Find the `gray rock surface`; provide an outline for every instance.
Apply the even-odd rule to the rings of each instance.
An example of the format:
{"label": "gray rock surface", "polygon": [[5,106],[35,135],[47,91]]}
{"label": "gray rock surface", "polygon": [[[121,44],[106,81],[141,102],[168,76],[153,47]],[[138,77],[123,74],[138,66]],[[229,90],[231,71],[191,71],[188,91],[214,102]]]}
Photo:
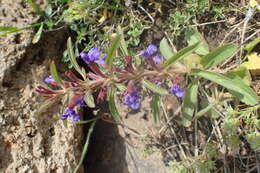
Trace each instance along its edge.
{"label": "gray rock surface", "polygon": [[[75,126],[71,125],[65,127],[59,117],[60,113],[55,106],[41,115],[37,115],[36,112],[43,100],[34,91],[35,86],[41,82],[41,78],[49,74],[49,67],[51,60],[59,61],[65,48],[67,35],[65,30],[61,30],[44,34],[40,42],[34,45],[31,44],[33,30],[25,30],[18,33],[8,35],[4,37],[0,37],[0,173],[46,173],[50,172],[63,173],[67,173],[75,168],[80,158],[82,146],[82,131],[81,126]],[[27,26],[38,20],[38,17],[34,15],[33,11],[24,0],[0,0],[0,26],[13,26],[20,27]],[[82,168],[79,172],[84,172]]]}

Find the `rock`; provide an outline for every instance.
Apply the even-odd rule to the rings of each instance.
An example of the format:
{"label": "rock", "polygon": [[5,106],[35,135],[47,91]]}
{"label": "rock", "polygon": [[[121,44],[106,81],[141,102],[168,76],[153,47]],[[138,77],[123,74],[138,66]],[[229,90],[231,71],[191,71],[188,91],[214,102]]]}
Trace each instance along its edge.
{"label": "rock", "polygon": [[[37,95],[34,91],[35,86],[42,80],[41,78],[49,74],[49,67],[51,60],[60,61],[63,53],[66,47],[66,42],[68,35],[65,29],[56,31],[45,33],[38,44],[32,45],[31,41],[33,30],[25,30],[18,33],[11,34],[4,37],[0,37],[0,116],[0,172],[9,173],[17,172],[22,173],[33,173],[37,172],[41,173],[52,172],[62,173],[72,171],[78,163],[81,154],[83,133],[80,126],[69,125],[65,127],[59,118],[60,112],[55,106],[41,115],[36,114],[37,110],[42,103],[43,99]],[[21,0],[0,0],[0,26],[12,26],[21,27],[30,25],[38,20],[33,11],[25,1]],[[82,167],[79,172],[84,172]]]}
{"label": "rock", "polygon": [[93,135],[91,139],[86,162],[87,172],[100,173],[166,173],[166,167],[163,161],[163,157],[160,151],[154,147],[153,149],[146,146],[150,144],[149,140],[151,135],[155,135],[159,132],[153,121],[150,108],[150,99],[146,98],[146,99],[142,101],[142,107],[139,111],[131,113],[127,117],[126,115],[129,111],[126,106],[118,103],[117,107],[123,120],[123,125],[116,125],[112,123],[101,121],[97,122]]}

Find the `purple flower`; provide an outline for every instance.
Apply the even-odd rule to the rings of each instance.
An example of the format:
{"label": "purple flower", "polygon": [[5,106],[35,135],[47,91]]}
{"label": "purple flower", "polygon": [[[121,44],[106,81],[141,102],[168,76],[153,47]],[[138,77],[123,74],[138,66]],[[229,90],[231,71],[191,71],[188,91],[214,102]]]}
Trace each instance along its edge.
{"label": "purple flower", "polygon": [[76,103],[76,105],[77,105],[81,107],[86,107],[87,105],[84,100],[83,97],[79,97],[79,98]]}
{"label": "purple flower", "polygon": [[51,75],[46,77],[42,80],[46,83],[51,83],[56,81],[54,79]]}
{"label": "purple flower", "polygon": [[150,58],[153,54],[157,52],[157,47],[155,45],[151,44],[151,46],[150,44],[146,50],[143,50],[139,53],[142,53],[140,54],[147,58]]}
{"label": "purple flower", "polygon": [[156,81],[155,83],[157,86],[161,86],[162,83],[160,81]]}
{"label": "purple flower", "polygon": [[155,56],[152,58],[155,63],[157,64],[161,62],[161,56]]}
{"label": "purple flower", "polygon": [[152,44],[151,45],[150,44],[146,50],[143,50],[139,53],[147,59],[151,59],[157,64],[161,62],[161,57],[159,56],[153,56],[157,51],[158,50],[156,46]]}
{"label": "purple flower", "polygon": [[101,54],[99,50],[97,49],[99,48],[93,47],[88,53],[86,52],[82,52],[80,53],[80,57],[88,64],[94,63],[94,62],[98,64],[105,64],[105,57],[100,58],[102,59],[99,58]]}
{"label": "purple flower", "polygon": [[100,65],[106,64],[106,57],[108,56],[103,56],[100,60],[100,58],[97,60],[95,62]]}
{"label": "purple flower", "polygon": [[139,92],[138,91],[134,89],[130,94],[126,94],[124,97],[124,99],[123,103],[128,106],[135,110],[139,109],[140,107],[140,96],[138,94]]}
{"label": "purple flower", "polygon": [[76,113],[74,114],[70,117],[73,122],[79,121],[80,119],[80,115]]}
{"label": "purple flower", "polygon": [[69,118],[73,121],[76,122],[74,121],[79,121],[80,119],[80,115],[76,113],[74,109],[68,107],[63,111],[65,112],[61,115],[61,119],[63,120],[67,120],[65,119]]}
{"label": "purple flower", "polygon": [[185,91],[180,88],[179,87],[177,84],[173,84],[173,85],[170,90],[170,92],[169,90],[170,94],[172,94],[179,98],[183,97],[185,93]]}

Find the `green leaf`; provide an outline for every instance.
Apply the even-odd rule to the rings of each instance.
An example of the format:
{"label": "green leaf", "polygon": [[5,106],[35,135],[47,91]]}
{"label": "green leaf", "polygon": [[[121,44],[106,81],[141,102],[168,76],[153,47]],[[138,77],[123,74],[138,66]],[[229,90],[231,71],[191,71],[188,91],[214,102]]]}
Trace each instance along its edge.
{"label": "green leaf", "polygon": [[192,45],[198,42],[202,42],[201,43],[195,51],[197,54],[201,55],[205,55],[209,53],[209,47],[208,45],[202,36],[196,29],[191,29],[193,30],[190,30],[186,33],[187,41],[189,45]]}
{"label": "green leaf", "polygon": [[43,27],[43,22],[41,22],[41,26],[39,28],[37,32],[34,36],[32,42],[33,44],[37,43],[40,39],[42,33]]}
{"label": "green leaf", "polygon": [[250,53],[260,42],[260,38],[257,38],[248,44],[247,45],[245,48],[246,51],[247,49],[247,53]]}
{"label": "green leaf", "polygon": [[63,85],[63,83],[58,74],[56,66],[54,62],[52,62],[50,67],[50,71],[52,76],[57,83]]}
{"label": "green leaf", "polygon": [[120,26],[118,30],[119,30],[119,32],[120,36],[121,34],[120,47],[124,55],[125,56],[129,55],[127,48],[128,46],[124,38],[123,30],[121,28]]}
{"label": "green leaf", "polygon": [[200,68],[198,69],[202,68],[202,65],[200,64],[201,58],[198,54],[195,54],[193,53],[189,55],[185,57],[184,57],[182,61],[185,66],[190,70],[194,68]]}
{"label": "green leaf", "polygon": [[160,113],[159,109],[160,111],[161,101],[161,96],[159,94],[155,94],[153,97],[152,102],[152,110],[154,121],[157,125],[158,124],[160,123]]}
{"label": "green leaf", "polygon": [[235,45],[231,44],[226,44],[228,45],[225,45],[215,49],[206,55],[202,57],[201,63],[204,67],[204,68],[208,69],[217,65],[224,60],[230,57],[236,52],[237,48]]}
{"label": "green leaf", "polygon": [[257,151],[255,152],[260,152],[260,132],[254,131],[256,132],[252,132],[246,135],[246,138],[248,141],[253,150]]}
{"label": "green leaf", "polygon": [[184,98],[184,103],[182,111],[183,112],[182,123],[185,127],[187,127],[191,125],[192,118],[197,106],[198,87],[198,80],[196,80],[191,83],[190,84],[186,90],[186,92]]}
{"label": "green leaf", "polygon": [[156,93],[163,95],[169,94],[168,93],[168,91],[167,90],[162,88],[151,82],[147,80],[143,80],[143,82],[142,82],[145,87],[151,90]]}
{"label": "green leaf", "polygon": [[160,47],[159,48],[161,53],[166,60],[170,59],[174,54],[173,55],[172,50],[168,43],[166,38],[163,38],[160,43]]}
{"label": "green leaf", "polygon": [[88,107],[93,108],[95,108],[95,103],[94,98],[91,92],[86,92],[85,97],[84,95],[84,100],[88,106]]}
{"label": "green leaf", "polygon": [[28,4],[32,7],[37,14],[44,16],[44,14],[40,8],[35,4],[33,0],[27,0]]}
{"label": "green leaf", "polygon": [[81,76],[85,79],[86,77],[82,71],[81,70],[81,69],[76,60],[74,51],[72,45],[71,38],[69,37],[67,41],[67,45],[68,55],[71,63],[75,70],[80,74],[81,74]]}
{"label": "green leaf", "polygon": [[111,88],[108,94],[109,109],[112,115],[116,121],[117,121],[121,120],[120,116],[116,107],[115,100],[115,90]]}
{"label": "green leaf", "polygon": [[233,74],[234,76],[234,74],[240,77],[246,85],[250,86],[252,80],[251,75],[249,71],[246,67],[240,66],[239,68],[234,71],[230,72],[229,72],[225,75],[228,77],[232,77]]}
{"label": "green leaf", "polygon": [[46,15],[50,17],[50,16],[52,13],[52,6],[53,5],[49,4],[48,5],[44,11]]}
{"label": "green leaf", "polygon": [[12,33],[21,31],[27,29],[28,29],[39,26],[42,24],[40,23],[36,23],[34,24],[20,28],[12,27],[0,26],[0,31],[6,31],[2,33],[0,33],[0,37],[5,36]]}
{"label": "green leaf", "polygon": [[176,62],[177,61],[192,53],[195,49],[196,51],[196,49],[200,43],[199,42],[191,46],[189,46],[187,47],[182,49],[179,51],[173,56],[165,62],[163,66],[164,68],[165,69],[166,69]]}
{"label": "green leaf", "polygon": [[95,126],[96,120],[90,125],[90,128],[89,128],[85,144],[84,145],[84,146],[81,156],[80,160],[77,166],[73,172],[73,173],[77,173],[78,169],[79,169],[83,162],[88,149],[90,138],[93,132]]}
{"label": "green leaf", "polygon": [[20,29],[16,27],[4,26],[0,26],[0,31],[16,31]]}
{"label": "green leaf", "polygon": [[238,98],[238,99],[246,104],[250,105],[254,105],[258,103],[258,97],[256,93],[248,86],[241,80],[233,80],[233,79],[217,73],[209,72],[203,70],[197,69],[193,69],[192,72],[192,74],[212,81],[228,89],[234,97]]}
{"label": "green leaf", "polygon": [[120,84],[116,84],[116,87],[121,91],[125,91],[127,89],[125,85],[118,83]]}
{"label": "green leaf", "polygon": [[195,116],[197,117],[195,118],[198,118],[204,115],[212,109],[216,104],[213,104],[211,103],[209,104],[204,108],[198,112]]}
{"label": "green leaf", "polygon": [[120,45],[121,35],[119,34],[118,33],[116,37],[115,37],[109,50],[108,53],[106,60],[109,67],[111,70],[115,56],[114,55],[116,50],[119,46]]}

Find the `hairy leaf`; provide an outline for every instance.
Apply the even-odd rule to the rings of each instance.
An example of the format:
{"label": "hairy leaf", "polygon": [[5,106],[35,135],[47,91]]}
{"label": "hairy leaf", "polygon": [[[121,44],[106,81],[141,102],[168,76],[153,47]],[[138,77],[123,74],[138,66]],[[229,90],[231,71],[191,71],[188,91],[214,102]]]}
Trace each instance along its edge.
{"label": "hairy leaf", "polygon": [[95,103],[94,98],[91,92],[86,92],[85,97],[84,95],[84,100],[88,106],[88,107],[93,108],[95,107]]}
{"label": "hairy leaf", "polygon": [[195,110],[196,110],[197,104],[198,86],[198,80],[196,80],[191,83],[190,84],[186,90],[186,92],[184,98],[184,105],[182,110],[183,114],[182,120],[182,124],[187,127],[191,125],[192,118]]}
{"label": "hairy leaf", "polygon": [[122,31],[121,27],[119,27],[119,34],[121,35],[120,46],[121,49],[124,55],[125,56],[129,55],[128,50],[127,49],[128,45],[124,38],[123,29]]}
{"label": "hairy leaf", "polygon": [[228,89],[233,95],[233,96],[237,98],[241,101],[249,105],[254,105],[258,103],[258,97],[256,93],[248,86],[241,80],[237,81],[238,80],[232,80],[232,78],[227,77],[223,75],[217,73],[209,72],[203,70],[197,69],[193,69],[192,72],[192,74],[212,81]]}
{"label": "hairy leaf", "polygon": [[163,56],[166,60],[170,59],[173,55],[172,50],[168,43],[166,38],[163,38],[160,43],[160,48],[159,46],[160,50],[160,51]]}
{"label": "hairy leaf", "polygon": [[120,120],[121,120],[120,116],[116,107],[115,100],[115,90],[111,88],[108,94],[109,109],[111,113],[115,120],[119,121]]}
{"label": "hairy leaf", "polygon": [[247,45],[245,48],[245,51],[246,49],[249,54],[256,46],[260,44],[260,38],[257,38],[248,44]]}
{"label": "hairy leaf", "polygon": [[161,100],[161,96],[159,94],[155,94],[153,97],[152,102],[152,110],[154,121],[157,125],[158,124],[160,123],[160,114]]}
{"label": "hairy leaf", "polygon": [[168,94],[168,91],[162,88],[151,82],[147,80],[145,80],[142,82],[144,86],[156,93],[163,95]]}
{"label": "hairy leaf", "polygon": [[58,74],[56,66],[54,62],[52,62],[50,67],[50,71],[52,76],[57,83],[63,85],[63,83]]}
{"label": "hairy leaf", "polygon": [[68,55],[71,63],[75,70],[80,74],[81,74],[81,76],[85,79],[86,76],[84,74],[81,70],[81,69],[76,60],[75,54],[72,46],[71,38],[69,37],[67,41],[67,45]]}
{"label": "hairy leaf", "polygon": [[115,56],[115,54],[114,56],[116,50],[119,46],[120,45],[121,35],[119,34],[118,33],[116,37],[115,37],[109,50],[108,53],[106,60],[109,67],[111,69],[112,67]]}
{"label": "hairy leaf", "polygon": [[41,26],[39,28],[37,32],[34,36],[32,40],[33,45],[34,44],[37,43],[40,39],[42,34],[43,26],[43,22],[41,22]]}
{"label": "hairy leaf", "polygon": [[197,54],[201,55],[205,55],[209,53],[209,47],[208,45],[202,36],[196,29],[194,29],[190,30],[190,31],[186,33],[187,41],[189,45],[192,45],[200,41],[201,43],[195,51]]}
{"label": "hairy leaf", "polygon": [[170,67],[170,66],[179,60],[185,57],[186,56],[187,56],[197,49],[197,48],[200,43],[200,42],[197,43],[191,46],[186,47],[179,51],[173,56],[166,61],[163,66],[165,70],[166,69]]}
{"label": "hairy leaf", "polygon": [[213,67],[217,65],[224,60],[230,57],[236,52],[237,48],[235,45],[231,44],[227,44],[227,45],[222,46],[213,50],[209,53],[206,55],[202,57],[201,64],[207,69]]}

